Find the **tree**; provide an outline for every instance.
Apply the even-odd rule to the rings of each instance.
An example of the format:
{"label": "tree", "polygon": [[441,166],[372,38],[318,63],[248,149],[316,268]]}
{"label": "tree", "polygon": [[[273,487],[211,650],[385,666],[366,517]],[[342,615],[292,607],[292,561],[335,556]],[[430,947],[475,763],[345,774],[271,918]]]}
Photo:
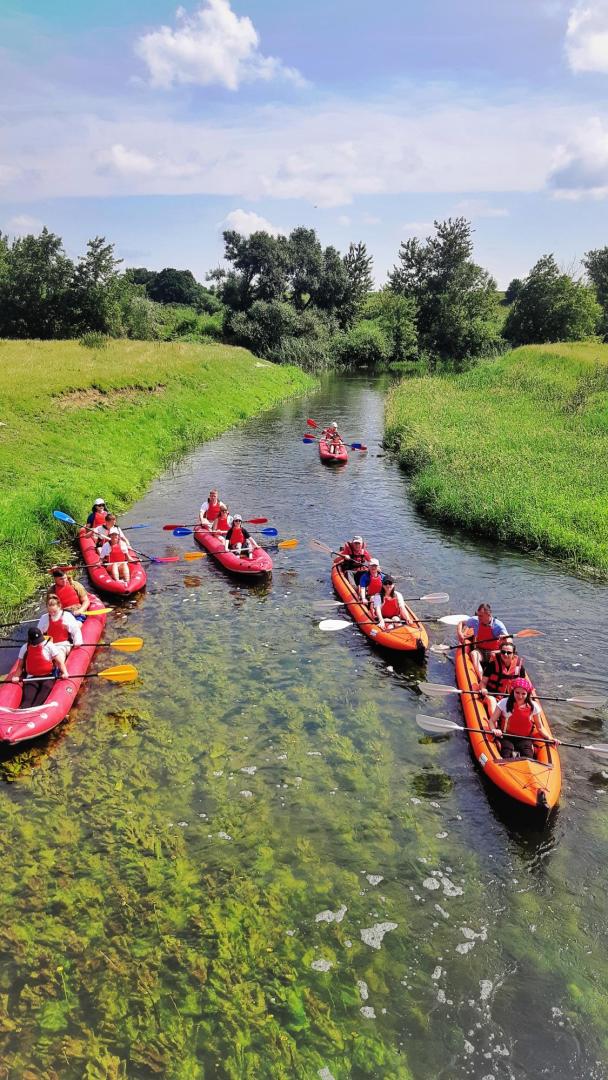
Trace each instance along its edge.
{"label": "tree", "polygon": [[45,227],[38,237],[29,235],[15,239],[11,245],[3,238],[0,264],[0,337],[28,337],[45,339],[71,335],[74,321],[73,300],[73,286],[74,264],[65,254],[60,236],[52,233]]}
{"label": "tree", "polygon": [[505,302],[508,304],[512,304],[517,299],[522,287],[522,280],[514,277],[509,284],[505,292]]}
{"label": "tree", "polygon": [[114,257],[114,245],[105,242],[105,238],[97,237],[87,243],[86,255],[81,256],[74,270],[72,285],[72,299],[74,332],[83,333],[91,331],[116,335],[121,332],[120,302],[116,287],[118,279],[118,267],[122,261]]}
{"label": "tree", "polygon": [[603,317],[601,322],[600,331],[604,337],[608,339],[608,247],[588,251],[582,260],[590,280],[595,289],[597,297],[603,311]]}
{"label": "tree", "polygon": [[389,289],[396,294],[414,301],[417,311],[417,323],[420,347],[433,357],[457,362],[489,352],[498,342],[497,316],[498,302],[495,282],[488,273],[472,261],[471,223],[463,218],[434,223],[436,235],[422,242],[415,237],[401,243],[397,264],[389,276]]}
{"label": "tree", "polygon": [[396,294],[386,288],[368,298],[362,309],[362,317],[365,321],[370,320],[379,326],[383,333],[387,344],[388,358],[391,362],[396,362],[416,359],[418,352],[418,338],[416,322],[416,305],[413,299]]}
{"label": "tree", "polygon": [[560,271],[552,254],[544,256],[537,262],[523,282],[521,290],[506,319],[503,335],[513,344],[521,344],[581,340],[589,337],[596,333],[602,317],[602,310],[597,301],[594,289]]}
{"label": "tree", "polygon": [[197,307],[200,301],[202,293],[202,287],[196,280],[190,270],[179,270],[172,268],[165,268],[152,277],[146,287],[149,298],[155,302],[167,304],[171,303]]}

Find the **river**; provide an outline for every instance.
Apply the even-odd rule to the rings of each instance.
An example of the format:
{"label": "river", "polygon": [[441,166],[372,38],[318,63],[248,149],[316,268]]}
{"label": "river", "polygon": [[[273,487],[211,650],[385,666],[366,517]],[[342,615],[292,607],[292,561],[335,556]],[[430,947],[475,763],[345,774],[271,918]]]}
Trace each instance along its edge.
{"label": "river", "polygon": [[[382,657],[354,628],[323,635],[317,621],[342,612],[332,605],[328,558],[308,547],[313,536],[333,546],[360,531],[408,596],[446,590],[451,602],[436,610],[413,604],[419,615],[471,611],[485,598],[512,630],[532,625],[545,633],[521,648],[540,691],[608,693],[602,626],[608,588],[564,572],[560,566],[432,526],[412,508],[406,479],[382,448],[382,383],[362,378],[327,380],[314,397],[292,401],[195,451],[166,473],[124,519],[154,526],[133,535],[150,553],[184,553],[195,545],[160,530],[165,522],[190,524],[211,485],[247,517],[263,515],[298,547],[276,552],[271,584],[241,587],[209,560],[151,569],[147,594],[110,616],[109,634],[141,634],[146,646],[135,658],[142,679],[128,687],[89,681],[67,723],[44,740],[5,755],[0,765],[1,873],[0,1057],[7,1077],[66,1078],[335,1078],[521,1080],[532,1076],[575,1080],[608,1077],[608,889],[608,768],[587,752],[562,749],[564,782],[561,806],[544,827],[512,812],[485,787],[462,736],[430,740],[414,724],[417,710],[459,719],[458,700],[420,697],[418,681],[453,682],[451,662],[433,654],[426,665]],[[337,422],[350,438],[367,440],[368,454],[353,453],[346,468],[323,468],[315,446],[301,443],[307,417]],[[554,703],[547,711],[556,735],[581,742],[603,742],[602,714]],[[433,625],[433,642],[451,638]]]}

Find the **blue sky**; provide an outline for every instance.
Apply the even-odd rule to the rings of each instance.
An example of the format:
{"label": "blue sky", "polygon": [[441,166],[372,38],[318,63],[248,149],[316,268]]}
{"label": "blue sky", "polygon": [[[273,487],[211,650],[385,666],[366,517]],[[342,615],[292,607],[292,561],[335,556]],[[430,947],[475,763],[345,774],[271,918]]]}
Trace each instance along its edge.
{"label": "blue sky", "polygon": [[177,8],[164,0],[53,0],[3,0],[0,10],[0,60],[3,90],[0,106],[0,228],[13,236],[45,225],[62,235],[69,253],[78,255],[91,235],[106,235],[127,265],[190,267],[200,279],[222,259],[221,228],[289,230],[300,223],[316,227],[322,240],[344,250],[351,240],[364,240],[374,257],[377,282],[382,283],[403,239],[431,232],[433,219],[463,214],[474,222],[476,257],[504,286],[549,250],[570,269],[588,249],[608,243],[608,0],[375,0],[308,0],[307,4],[274,0],[203,0]]}

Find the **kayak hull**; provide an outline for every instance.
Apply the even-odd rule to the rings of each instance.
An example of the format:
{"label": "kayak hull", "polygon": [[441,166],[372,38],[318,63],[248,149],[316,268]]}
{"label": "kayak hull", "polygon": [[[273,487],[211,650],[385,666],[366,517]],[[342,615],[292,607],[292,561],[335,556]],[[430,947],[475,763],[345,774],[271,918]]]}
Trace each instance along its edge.
{"label": "kayak hull", "polygon": [[[87,617],[82,626],[83,646],[72,649],[65,663],[70,676],[68,680],[58,679],[51,683],[51,689],[45,702],[33,708],[20,709],[24,685],[7,682],[0,685],[0,743],[12,745],[36,738],[51,730],[64,720],[70,711],[95,652],[95,647],[103,634],[106,618],[105,614]],[[92,609],[102,607],[101,603],[95,595],[89,594]],[[7,676],[8,680],[17,673],[19,662],[15,661]]]}
{"label": "kayak hull", "polygon": [[[347,575],[339,566],[332,566],[332,584],[337,594],[347,607],[349,613],[360,630],[378,647],[392,651],[420,652],[428,649],[428,636],[423,625],[401,626],[391,631],[384,631],[375,623],[370,622],[370,611],[368,606],[359,602],[356,588]],[[416,619],[414,612],[406,604],[406,609],[412,620]]]}
{"label": "kayak hull", "polygon": [[223,540],[214,532],[198,524],[194,529],[194,537],[197,543],[202,547],[225,569],[231,573],[246,578],[260,578],[271,574],[273,567],[272,559],[266,550],[260,547],[255,548],[252,559],[225,550]]}
{"label": "kayak hull", "polygon": [[[490,781],[505,794],[520,804],[545,811],[550,810],[558,804],[561,790],[561,765],[557,747],[539,745],[536,758],[532,760],[525,759],[503,760],[493,737],[487,733],[490,729],[488,708],[478,696],[471,694],[461,694],[461,702],[467,728],[483,728],[483,733],[467,730],[472,752],[479,766]],[[469,656],[462,648],[456,651],[455,666],[456,682],[459,689],[470,690],[478,685],[477,677]],[[544,728],[550,732],[549,724],[543,712],[542,720]]]}
{"label": "kayak hull", "polygon": [[[96,589],[115,595],[132,595],[145,587],[147,579],[146,572],[139,560],[130,564],[130,582],[115,581],[104,566],[99,565],[99,555],[95,547],[95,543],[91,535],[87,530],[81,529],[79,533],[79,542],[81,553],[91,580]],[[130,549],[131,558],[136,554]]]}
{"label": "kayak hull", "polygon": [[326,440],[322,439],[318,442],[319,451],[319,455],[322,462],[326,464],[345,464],[348,460],[348,452],[346,446],[342,445],[335,454],[331,452],[329,444]]}

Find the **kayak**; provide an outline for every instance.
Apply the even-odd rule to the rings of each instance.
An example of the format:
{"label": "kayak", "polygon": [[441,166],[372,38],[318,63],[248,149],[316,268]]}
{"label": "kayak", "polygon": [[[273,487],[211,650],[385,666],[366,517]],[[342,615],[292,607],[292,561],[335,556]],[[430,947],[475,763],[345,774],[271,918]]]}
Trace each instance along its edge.
{"label": "kayak", "polygon": [[[0,686],[0,743],[12,745],[38,737],[53,729],[68,715],[81,685],[83,676],[88,669],[105,626],[106,618],[104,614],[87,617],[82,625],[83,647],[74,647],[67,658],[66,665],[70,678],[66,680],[60,679],[47,683],[51,688],[47,698],[43,704],[30,708],[20,709],[23,692],[23,683],[3,682]],[[5,678],[10,679],[18,670],[20,661],[16,660]],[[92,608],[99,608],[103,605],[96,596],[89,594]]]}
{"label": "kayak", "polygon": [[360,630],[378,646],[385,649],[403,651],[425,650],[428,646],[428,637],[424,626],[415,623],[416,615],[406,604],[406,610],[415,625],[402,625],[391,631],[383,630],[372,620],[369,606],[359,601],[357,589],[342,568],[334,564],[331,575],[333,587],[340,598],[347,606],[348,611]]}
{"label": "kayak", "polygon": [[[546,811],[552,809],[559,800],[561,788],[561,765],[557,748],[537,743],[536,758],[502,759],[496,742],[492,736],[470,730],[468,735],[473,755],[486,776],[503,792],[519,803]],[[488,706],[476,695],[463,693],[461,700],[467,728],[482,728],[485,732],[490,730]],[[455,662],[456,683],[459,689],[468,690],[478,686],[478,679],[468,653],[457,648]],[[550,731],[544,712],[540,718],[546,731]]]}
{"label": "kayak", "polygon": [[197,524],[194,529],[195,540],[229,572],[250,578],[271,574],[273,567],[272,559],[266,550],[257,546],[251,559],[232,551],[226,551],[221,537],[207,528]]}
{"label": "kayak", "polygon": [[[91,534],[86,529],[81,529],[79,533],[79,543],[83,559],[86,565],[89,576],[94,586],[104,592],[122,595],[132,595],[145,587],[147,578],[145,570],[140,562],[136,561],[129,564],[130,572],[130,581],[127,583],[123,581],[115,581],[104,566],[100,565],[99,554],[95,546],[95,542]],[[132,558],[136,557],[136,553],[130,547],[129,552]]]}
{"label": "kayak", "polygon": [[339,447],[336,453],[332,453],[328,442],[321,438],[318,444],[319,448],[319,455],[322,462],[329,464],[347,463],[348,459],[347,447],[343,444]]}

